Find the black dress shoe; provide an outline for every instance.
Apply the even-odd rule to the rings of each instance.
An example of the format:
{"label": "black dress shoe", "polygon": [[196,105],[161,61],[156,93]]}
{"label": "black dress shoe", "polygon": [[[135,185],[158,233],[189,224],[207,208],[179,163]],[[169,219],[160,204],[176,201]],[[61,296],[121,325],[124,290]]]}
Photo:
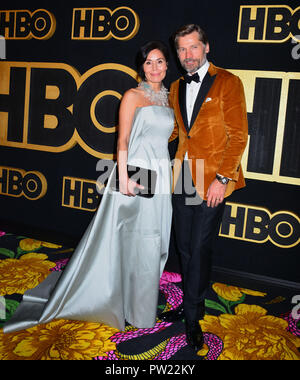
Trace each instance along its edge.
{"label": "black dress shoe", "polygon": [[184,318],[184,310],[182,306],[179,306],[177,309],[162,313],[159,317],[159,319],[163,322],[173,322],[181,320]]}
{"label": "black dress shoe", "polygon": [[194,322],[190,323],[186,323],[186,338],[188,345],[192,347],[195,351],[199,351],[203,348],[204,340],[203,333],[200,325],[199,322]]}

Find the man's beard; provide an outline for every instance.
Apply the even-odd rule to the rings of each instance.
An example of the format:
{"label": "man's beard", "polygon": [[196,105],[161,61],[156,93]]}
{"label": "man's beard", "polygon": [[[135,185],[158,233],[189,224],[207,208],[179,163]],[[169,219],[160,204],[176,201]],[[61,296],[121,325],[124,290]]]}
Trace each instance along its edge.
{"label": "man's beard", "polygon": [[[202,62],[200,59],[187,59],[182,62],[182,65],[185,70],[189,73],[192,74],[199,70],[205,63],[206,61],[206,57],[205,57]],[[194,63],[196,63],[192,66],[187,65],[188,62]]]}

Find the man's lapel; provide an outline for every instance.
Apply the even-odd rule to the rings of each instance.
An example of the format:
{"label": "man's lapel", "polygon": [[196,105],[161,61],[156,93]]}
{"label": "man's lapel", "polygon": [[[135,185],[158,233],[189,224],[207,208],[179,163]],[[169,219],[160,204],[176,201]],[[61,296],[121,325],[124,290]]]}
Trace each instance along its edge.
{"label": "man's lapel", "polygon": [[210,62],[210,66],[206,75],[204,78],[200,88],[200,90],[197,96],[194,107],[190,125],[188,125],[186,105],[186,83],[182,77],[179,81],[179,105],[182,118],[185,127],[188,133],[189,133],[198,115],[202,105],[216,78],[217,74],[217,68]]}
{"label": "man's lapel", "polygon": [[191,129],[195,121],[203,103],[209,91],[213,84],[216,77],[216,75],[211,75],[208,71],[206,75],[204,78],[195,102],[192,116],[190,125],[190,129]]}
{"label": "man's lapel", "polygon": [[185,82],[182,77],[179,82],[179,103],[181,115],[184,123],[185,129],[186,127],[187,133],[189,130],[187,117],[186,102],[186,82]]}

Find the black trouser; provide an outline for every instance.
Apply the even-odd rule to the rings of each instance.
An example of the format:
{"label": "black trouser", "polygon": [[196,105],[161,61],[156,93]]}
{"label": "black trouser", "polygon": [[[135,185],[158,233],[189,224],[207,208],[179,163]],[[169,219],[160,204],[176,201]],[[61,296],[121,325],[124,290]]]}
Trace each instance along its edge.
{"label": "black trouser", "polygon": [[[204,304],[206,292],[210,284],[210,280],[212,261],[212,244],[214,239],[218,233],[224,209],[225,202],[214,208],[208,207],[206,200],[197,204],[188,205],[186,201],[190,195],[186,194],[184,190],[178,195],[178,188],[173,196],[173,208],[174,222],[175,238],[180,257],[183,280],[184,302],[184,310],[186,319],[189,323],[203,318],[204,314]],[[185,179],[187,177],[186,168],[185,169]]]}

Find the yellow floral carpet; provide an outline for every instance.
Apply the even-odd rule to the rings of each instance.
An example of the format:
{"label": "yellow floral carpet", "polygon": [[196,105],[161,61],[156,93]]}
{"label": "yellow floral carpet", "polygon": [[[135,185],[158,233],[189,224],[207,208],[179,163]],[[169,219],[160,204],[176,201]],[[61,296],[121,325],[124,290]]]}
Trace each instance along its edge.
{"label": "yellow floral carpet", "polygon": [[[300,319],[295,315],[292,300],[295,294],[286,290],[279,294],[267,289],[251,290],[214,282],[206,301],[206,314],[204,320],[200,321],[204,334],[205,344],[203,349],[197,353],[187,346],[183,321],[167,323],[158,320],[153,329],[137,329],[133,326],[127,325],[125,331],[119,331],[103,324],[77,321],[57,320],[22,331],[3,335],[2,325],[11,318],[22,299],[24,292],[37,286],[53,271],[63,270],[72,254],[73,249],[0,231],[0,360],[7,360],[300,360]],[[158,313],[178,307],[182,301],[181,278],[177,273],[164,272],[160,284],[160,295]]]}

